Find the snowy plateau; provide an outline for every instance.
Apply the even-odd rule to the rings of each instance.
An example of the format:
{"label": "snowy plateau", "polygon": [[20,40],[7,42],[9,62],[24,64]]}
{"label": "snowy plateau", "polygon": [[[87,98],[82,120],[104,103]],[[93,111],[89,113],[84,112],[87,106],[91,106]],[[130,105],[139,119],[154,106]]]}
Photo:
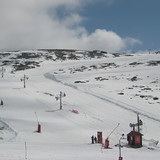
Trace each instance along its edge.
{"label": "snowy plateau", "polygon": [[[0,160],[96,160],[119,160],[120,149],[123,160],[160,160],[160,58],[160,52],[146,53],[125,53],[121,54],[96,51],[62,50],[55,49],[51,50],[42,49],[37,50],[6,52],[0,52],[0,99],[1,103],[0,108]],[[138,148],[133,148],[128,145],[127,135],[131,130],[130,123],[137,123],[137,113],[144,124],[139,128],[142,135],[142,147]],[[109,142],[109,148],[105,149],[103,144],[97,143],[91,144],[91,135],[96,136],[99,131],[103,133],[103,143],[108,136]],[[122,148],[118,148],[120,140]]]}

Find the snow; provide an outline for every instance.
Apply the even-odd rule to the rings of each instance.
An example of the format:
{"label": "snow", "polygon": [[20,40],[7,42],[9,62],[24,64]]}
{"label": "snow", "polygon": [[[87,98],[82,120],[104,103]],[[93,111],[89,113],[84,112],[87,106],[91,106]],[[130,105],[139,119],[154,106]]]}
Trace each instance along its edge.
{"label": "snow", "polygon": [[[156,143],[160,140],[159,134],[160,130],[160,74],[159,76],[160,65],[154,66],[148,66],[148,62],[152,60],[156,60],[160,59],[160,55],[152,54],[135,54],[131,56],[126,56],[114,57],[110,55],[108,57],[99,59],[88,59],[60,61],[49,61],[43,60],[39,67],[32,69],[18,71],[13,74],[10,74],[11,66],[5,67],[6,71],[3,78],[0,78],[0,98],[5,103],[0,109],[0,160],[19,160],[23,159],[36,160],[61,160],[66,159],[75,160],[114,160],[119,158],[119,149],[116,145],[118,144],[122,134],[126,135],[122,141],[122,156],[124,160],[148,160],[150,159],[159,160],[160,156],[160,145]],[[135,149],[128,146],[126,136],[131,130],[128,124],[137,122],[137,112],[143,122],[142,130],[143,138],[143,147]],[[97,136],[97,131],[103,131],[103,140],[107,137],[118,124],[120,124],[109,138],[111,149],[104,149],[101,144],[91,144],[91,135]],[[55,98],[61,91],[67,95],[62,98],[63,108],[61,111],[59,108],[59,102]],[[29,78],[26,82],[26,88],[23,88],[23,82],[19,80],[26,74]],[[36,133],[38,125],[35,113],[37,114],[39,122],[42,128],[42,133]],[[117,65],[102,68],[101,65],[105,63],[114,63]],[[74,70],[83,66],[87,67],[82,71]],[[133,62],[142,63],[137,65],[128,65]],[[27,145],[27,155],[25,152],[25,141]],[[130,81],[135,76],[137,77],[136,81]],[[99,68],[92,68],[93,65],[99,66]],[[158,97],[158,100],[154,100],[153,97]],[[75,83],[75,81],[80,81],[80,83]],[[96,77],[102,77],[97,80]],[[78,114],[73,112],[77,110]],[[144,96],[142,99],[139,95]]]}

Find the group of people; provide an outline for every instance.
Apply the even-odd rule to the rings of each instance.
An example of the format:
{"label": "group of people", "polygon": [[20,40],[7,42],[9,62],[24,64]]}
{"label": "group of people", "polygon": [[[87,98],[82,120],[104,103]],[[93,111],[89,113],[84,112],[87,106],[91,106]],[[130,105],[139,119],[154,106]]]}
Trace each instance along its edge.
{"label": "group of people", "polygon": [[92,135],[91,138],[91,142],[92,144],[97,143],[98,143],[97,138],[96,136]]}

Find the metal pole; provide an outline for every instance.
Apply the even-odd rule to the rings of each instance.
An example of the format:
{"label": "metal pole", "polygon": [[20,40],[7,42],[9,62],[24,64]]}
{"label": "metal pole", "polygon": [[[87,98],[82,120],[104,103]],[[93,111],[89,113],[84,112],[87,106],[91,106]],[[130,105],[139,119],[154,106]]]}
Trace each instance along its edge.
{"label": "metal pole", "polygon": [[24,89],[26,87],[25,82],[26,76],[24,74]]}
{"label": "metal pole", "polygon": [[2,66],[2,79],[4,75],[4,68]]}
{"label": "metal pole", "polygon": [[111,135],[118,127],[120,124],[119,122],[118,124],[112,131],[107,138],[108,139]]}
{"label": "metal pole", "polygon": [[149,49],[149,55],[151,50],[152,49]]}
{"label": "metal pole", "polygon": [[36,113],[35,111],[36,118],[37,120],[38,125],[39,123],[38,118]]}
{"label": "metal pole", "polygon": [[25,141],[25,160],[27,160],[27,146]]}
{"label": "metal pole", "polygon": [[119,138],[119,157],[121,157],[121,142]]}
{"label": "metal pole", "polygon": [[62,110],[62,92],[60,90],[60,110]]}
{"label": "metal pole", "polygon": [[140,132],[139,121],[139,115],[137,113],[137,122],[138,128],[138,132]]}

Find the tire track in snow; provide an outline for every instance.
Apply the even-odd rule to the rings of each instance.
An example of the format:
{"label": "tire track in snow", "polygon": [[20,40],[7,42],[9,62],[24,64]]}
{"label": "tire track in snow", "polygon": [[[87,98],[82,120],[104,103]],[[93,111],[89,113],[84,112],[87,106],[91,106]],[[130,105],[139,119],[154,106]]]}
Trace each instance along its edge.
{"label": "tire track in snow", "polygon": [[127,104],[116,100],[112,98],[106,97],[107,96],[103,97],[103,95],[96,95],[96,93],[93,93],[93,90],[92,92],[86,91],[81,90],[76,87],[76,86],[65,83],[64,83],[61,81],[57,79],[56,78],[53,74],[47,73],[45,73],[44,76],[49,79],[54,80],[54,81],[62,84],[66,86],[68,86],[80,91],[89,95],[91,95],[97,98],[110,103],[115,105],[116,106],[126,110],[134,113],[139,114],[145,117],[155,121],[160,122],[160,118],[157,118],[157,116],[148,112],[145,111],[133,106]]}

